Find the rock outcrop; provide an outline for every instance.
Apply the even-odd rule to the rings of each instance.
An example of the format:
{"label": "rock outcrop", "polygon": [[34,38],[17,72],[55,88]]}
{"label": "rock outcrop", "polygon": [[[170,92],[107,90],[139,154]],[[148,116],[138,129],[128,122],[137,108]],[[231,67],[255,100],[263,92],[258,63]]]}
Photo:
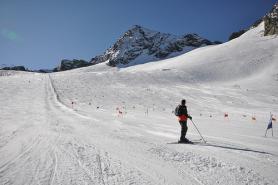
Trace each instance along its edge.
{"label": "rock outcrop", "polygon": [[92,63],[90,63],[84,60],[79,60],[75,59],[71,60],[63,59],[58,67],[53,70],[55,72],[60,71],[64,71],[73,69],[82,67],[86,67],[92,65]]}
{"label": "rock outcrop", "polygon": [[229,40],[235,39],[243,34],[247,31],[258,26],[260,23],[264,22],[264,28],[265,26],[264,35],[265,36],[278,34],[278,2],[273,6],[272,10],[263,17],[258,20],[255,23],[254,22],[250,28],[241,30],[237,32],[234,32],[229,36]]}
{"label": "rock outcrop", "polygon": [[234,32],[230,35],[229,40],[229,41],[239,37],[247,31],[245,30],[241,30],[237,32]]}
{"label": "rock outcrop", "polygon": [[265,36],[270,35],[278,34],[278,2],[277,2],[269,13],[263,18],[265,26],[265,30],[264,34]]}
{"label": "rock outcrop", "polygon": [[29,71],[23,66],[15,66],[11,67],[6,67],[0,68],[3,70],[8,70],[21,71]]}

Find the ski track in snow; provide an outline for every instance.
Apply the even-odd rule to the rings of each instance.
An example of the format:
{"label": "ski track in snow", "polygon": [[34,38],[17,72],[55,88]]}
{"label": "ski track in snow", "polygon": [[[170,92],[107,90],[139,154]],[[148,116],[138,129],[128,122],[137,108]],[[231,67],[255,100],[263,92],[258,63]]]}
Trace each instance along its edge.
{"label": "ski track in snow", "polygon": [[[44,87],[46,93],[45,98],[46,118],[45,125],[35,125],[40,128],[33,127],[32,133],[35,137],[38,133],[40,138],[33,138],[29,146],[24,146],[23,151],[13,158],[0,166],[1,177],[0,184],[20,184],[24,183],[31,184],[113,184],[124,183],[128,184],[133,183],[153,184],[157,182],[150,182],[135,168],[127,166],[121,168],[121,161],[115,161],[111,158],[113,164],[109,164],[109,159],[107,165],[115,166],[116,171],[109,174],[109,168],[103,168],[102,159],[109,156],[108,154],[102,156],[102,150],[94,147],[91,143],[84,147],[80,146],[81,141],[79,139],[83,136],[78,134],[77,135],[78,139],[74,142],[75,136],[67,135],[74,131],[74,126],[79,126],[80,118],[88,122],[87,117],[78,115],[71,110],[61,108],[61,104],[57,101],[55,91],[52,87],[50,80],[46,75],[41,80],[45,83]],[[14,178],[16,173],[22,173],[21,179],[19,178]],[[24,170],[15,170],[19,167],[24,167]],[[5,149],[4,145],[1,149]],[[8,140],[6,145],[9,145]],[[72,146],[73,141],[75,146]],[[89,150],[89,152],[84,151]]]}

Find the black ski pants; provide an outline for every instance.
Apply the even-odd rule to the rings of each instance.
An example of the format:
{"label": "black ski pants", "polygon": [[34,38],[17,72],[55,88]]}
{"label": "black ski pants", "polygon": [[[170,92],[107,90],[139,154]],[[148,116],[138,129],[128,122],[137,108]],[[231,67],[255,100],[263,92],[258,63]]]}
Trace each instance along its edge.
{"label": "black ski pants", "polygon": [[185,137],[188,129],[187,125],[187,121],[179,121],[179,122],[181,126],[181,133],[180,140],[185,140]]}

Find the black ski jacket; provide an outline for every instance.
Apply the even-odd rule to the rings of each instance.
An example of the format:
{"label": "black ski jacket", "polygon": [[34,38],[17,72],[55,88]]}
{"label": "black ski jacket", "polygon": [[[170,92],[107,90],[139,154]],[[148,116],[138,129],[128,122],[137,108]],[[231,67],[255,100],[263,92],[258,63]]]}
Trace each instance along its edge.
{"label": "black ski jacket", "polygon": [[184,115],[188,117],[187,107],[184,105],[180,105],[179,108],[179,115]]}

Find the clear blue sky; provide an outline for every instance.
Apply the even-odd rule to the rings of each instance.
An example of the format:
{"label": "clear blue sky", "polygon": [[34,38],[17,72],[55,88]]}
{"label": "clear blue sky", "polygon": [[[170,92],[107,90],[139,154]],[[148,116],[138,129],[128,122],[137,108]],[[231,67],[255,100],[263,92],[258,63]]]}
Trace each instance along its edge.
{"label": "clear blue sky", "polygon": [[62,59],[82,59],[89,60],[96,55],[101,54],[109,47],[127,30],[133,25],[137,24],[155,30],[178,35],[186,33],[196,33],[211,40],[226,41],[229,35],[233,32],[248,27],[255,21],[269,11],[277,0],[0,0],[0,64],[15,65],[23,65],[31,69],[52,68],[56,67]]}

